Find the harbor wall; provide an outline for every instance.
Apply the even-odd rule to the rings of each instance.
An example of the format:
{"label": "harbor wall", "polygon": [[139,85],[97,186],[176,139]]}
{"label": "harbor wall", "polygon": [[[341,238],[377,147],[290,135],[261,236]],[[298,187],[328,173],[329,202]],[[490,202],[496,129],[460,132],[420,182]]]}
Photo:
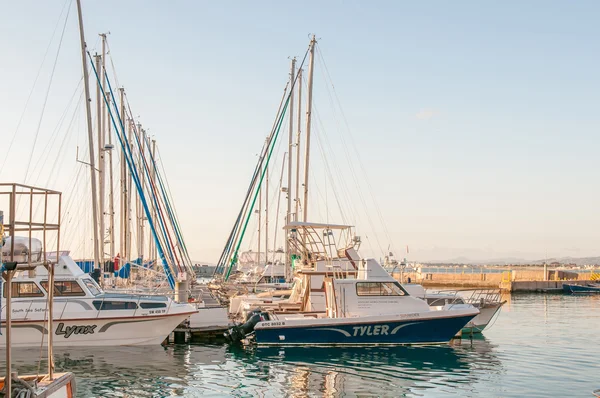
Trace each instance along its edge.
{"label": "harbor wall", "polygon": [[409,277],[411,282],[421,284],[426,287],[471,288],[498,288],[513,292],[530,292],[562,289],[563,282],[582,284],[589,283],[590,273],[586,272],[579,273],[571,271],[535,269],[521,269],[517,268],[501,272],[487,272],[473,273],[446,272],[426,273],[409,272],[401,274],[398,270],[391,275],[397,280],[407,282]]}

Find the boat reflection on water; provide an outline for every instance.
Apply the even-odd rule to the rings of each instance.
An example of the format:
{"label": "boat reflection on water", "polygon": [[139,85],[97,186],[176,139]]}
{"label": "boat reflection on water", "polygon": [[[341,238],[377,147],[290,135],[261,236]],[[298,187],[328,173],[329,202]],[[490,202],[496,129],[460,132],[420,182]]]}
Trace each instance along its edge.
{"label": "boat reflection on water", "polygon": [[[226,346],[205,346],[171,345],[168,346],[140,346],[65,348],[55,350],[55,365],[58,370],[71,369],[78,378],[77,393],[83,397],[121,397],[192,396],[197,395],[194,384],[191,380],[198,367],[226,363]],[[18,360],[13,366],[21,372],[27,371],[36,373],[38,367],[30,365],[41,356],[39,350],[28,348],[13,349]]]}
{"label": "boat reflection on water", "polygon": [[[75,373],[78,381],[78,396],[89,397],[133,397],[259,396],[345,396],[366,395],[385,396],[422,395],[426,391],[457,391],[474,392],[473,386],[482,379],[504,372],[503,365],[496,355],[496,347],[482,336],[471,341],[465,338],[460,345],[355,348],[351,347],[341,348],[282,347],[247,349],[222,345],[170,345],[166,346],[86,348],[60,349],[55,352],[56,370],[69,369]],[[36,349],[17,349],[15,368],[22,372],[34,373],[38,370],[35,364],[41,353]]]}
{"label": "boat reflection on water", "polygon": [[436,388],[460,388],[469,389],[483,373],[495,373],[502,372],[502,365],[495,355],[493,345],[482,336],[471,340],[463,340],[459,346],[411,346],[362,348],[358,347],[336,348],[307,347],[257,348],[251,356],[248,352],[232,351],[233,357],[243,361],[249,360],[261,363],[268,380],[275,379],[279,385],[286,386],[286,394],[297,396],[320,394],[325,396],[354,395],[369,395],[376,391],[378,396],[389,394],[393,396],[417,393],[421,390]]}

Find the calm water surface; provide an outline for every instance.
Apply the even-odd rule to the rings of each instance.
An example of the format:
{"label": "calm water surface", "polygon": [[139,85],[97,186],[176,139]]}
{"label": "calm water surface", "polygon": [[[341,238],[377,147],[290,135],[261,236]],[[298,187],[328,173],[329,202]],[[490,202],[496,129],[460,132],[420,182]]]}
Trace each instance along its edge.
{"label": "calm water surface", "polygon": [[[77,377],[79,397],[143,397],[250,396],[269,397],[292,396],[404,396],[435,397],[454,396],[477,397],[592,397],[591,391],[600,388],[600,296],[582,297],[555,295],[512,295],[493,327],[486,331],[483,338],[464,339],[459,346],[378,348],[330,348],[232,349],[222,345],[150,347],[126,347],[111,349],[89,349],[57,350],[56,363],[58,369],[74,371]],[[19,373],[36,372],[39,350],[13,350]]]}

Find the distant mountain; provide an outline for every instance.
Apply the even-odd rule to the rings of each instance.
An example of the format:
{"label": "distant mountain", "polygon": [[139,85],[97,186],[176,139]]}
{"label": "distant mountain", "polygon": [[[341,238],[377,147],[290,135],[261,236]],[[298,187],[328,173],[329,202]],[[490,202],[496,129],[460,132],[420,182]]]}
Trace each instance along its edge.
{"label": "distant mountain", "polygon": [[596,256],[594,257],[580,257],[582,258],[570,257],[550,258],[543,260],[537,260],[530,263],[535,264],[542,264],[545,262],[549,264],[555,262],[563,264],[574,264],[579,266],[586,265],[600,265],[600,256]]}
{"label": "distant mountain", "polygon": [[573,257],[564,257],[535,260],[527,260],[522,258],[510,257],[482,260],[474,260],[464,256],[453,258],[446,261],[430,261],[425,263],[434,264],[444,264],[479,265],[526,265],[543,265],[545,261],[548,264],[555,262],[562,264],[574,264],[578,266],[589,265],[600,265],[600,256],[590,257],[583,257],[579,258]]}

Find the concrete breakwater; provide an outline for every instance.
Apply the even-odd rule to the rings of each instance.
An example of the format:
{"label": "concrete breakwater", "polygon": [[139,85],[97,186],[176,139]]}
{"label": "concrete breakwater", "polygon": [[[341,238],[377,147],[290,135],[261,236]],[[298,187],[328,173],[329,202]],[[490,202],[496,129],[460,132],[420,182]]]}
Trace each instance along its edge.
{"label": "concrete breakwater", "polygon": [[521,268],[507,269],[500,273],[496,271],[491,273],[487,272],[482,268],[480,273],[438,272],[431,273],[407,272],[401,273],[397,270],[392,273],[393,277],[398,280],[402,278],[404,282],[410,281],[421,284],[426,287],[469,288],[499,288],[503,290],[514,292],[538,292],[562,289],[563,283],[584,284],[591,282],[591,272],[580,270],[573,271],[559,270],[552,270]]}

